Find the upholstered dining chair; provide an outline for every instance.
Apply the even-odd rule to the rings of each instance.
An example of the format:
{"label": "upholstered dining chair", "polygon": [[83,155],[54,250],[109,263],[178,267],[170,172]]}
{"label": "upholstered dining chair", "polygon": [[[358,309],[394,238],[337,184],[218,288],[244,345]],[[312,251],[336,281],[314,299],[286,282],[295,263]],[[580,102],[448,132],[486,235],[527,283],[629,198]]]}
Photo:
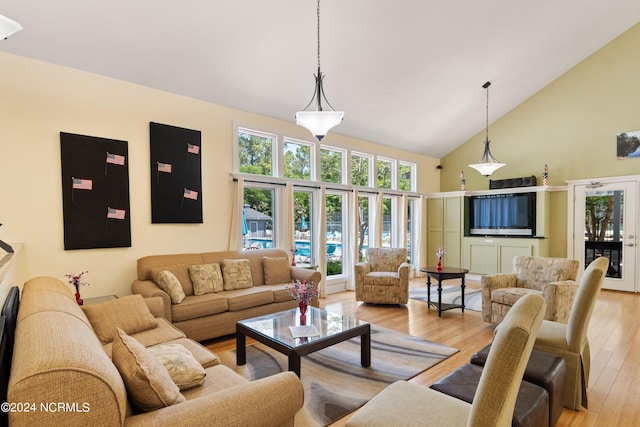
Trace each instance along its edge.
{"label": "upholstered dining chair", "polygon": [[356,300],[370,303],[387,304],[407,304],[409,297],[408,289],[409,285],[409,270],[410,266],[407,262],[407,248],[367,248],[365,255],[365,261],[355,265],[355,276]]}
{"label": "upholstered dining chair", "polygon": [[405,381],[398,381],[389,386],[362,407],[345,425],[352,427],[401,426],[474,426],[480,427],[491,426],[504,427],[511,426],[516,400],[526,366],[530,357],[537,332],[543,319],[546,303],[542,296],[531,294],[520,299],[509,312],[497,330],[481,375],[473,402],[469,403],[438,391]]}
{"label": "upholstered dining chair", "polygon": [[567,324],[549,321],[543,321],[534,345],[536,349],[559,355],[564,358],[567,368],[564,403],[567,408],[579,410],[581,406],[587,407],[587,390],[590,368],[590,349],[587,334],[587,329],[596,300],[602,286],[610,261],[605,257],[600,257],[590,263],[582,276]]}
{"label": "upholstered dining chair", "polygon": [[483,321],[491,323],[499,323],[516,301],[524,295],[532,293],[543,295],[547,303],[547,311],[544,319],[563,323],[567,322],[571,306],[577,290],[577,284],[575,280],[578,274],[579,262],[573,259],[563,258],[528,256],[516,256],[513,260],[513,272],[483,276],[481,280]]}

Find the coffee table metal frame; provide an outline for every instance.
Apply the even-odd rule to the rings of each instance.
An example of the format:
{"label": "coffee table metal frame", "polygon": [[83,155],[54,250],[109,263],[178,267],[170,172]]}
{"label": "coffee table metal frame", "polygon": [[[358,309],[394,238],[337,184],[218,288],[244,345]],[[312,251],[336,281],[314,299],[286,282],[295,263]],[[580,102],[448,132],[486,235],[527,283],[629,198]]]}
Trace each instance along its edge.
{"label": "coffee table metal frame", "polygon": [[[465,276],[469,270],[462,268],[444,267],[440,270],[435,267],[423,267],[419,270],[427,274],[427,303],[438,311],[438,316],[441,317],[442,312],[451,309],[460,308],[464,314],[465,280]],[[461,279],[461,304],[454,304],[442,303],[442,281],[449,279]],[[431,278],[437,280],[438,303],[431,301],[430,289],[431,287]]]}
{"label": "coffee table metal frame", "polygon": [[[306,314],[307,324],[314,324],[321,336],[298,338],[294,338],[288,326],[299,326],[300,313],[298,309],[293,309],[249,319],[238,321],[236,325],[236,363],[243,366],[246,362],[246,337],[249,337],[283,354],[288,357],[288,370],[295,372],[300,378],[301,357],[354,337],[361,336],[361,365],[369,368],[371,361],[371,347],[370,324],[361,320],[338,314],[330,313],[315,307],[309,306]],[[329,316],[340,316],[342,325],[348,325],[342,330],[330,330],[327,326],[327,318]],[[272,333],[266,333],[250,326],[271,320],[277,325]]]}

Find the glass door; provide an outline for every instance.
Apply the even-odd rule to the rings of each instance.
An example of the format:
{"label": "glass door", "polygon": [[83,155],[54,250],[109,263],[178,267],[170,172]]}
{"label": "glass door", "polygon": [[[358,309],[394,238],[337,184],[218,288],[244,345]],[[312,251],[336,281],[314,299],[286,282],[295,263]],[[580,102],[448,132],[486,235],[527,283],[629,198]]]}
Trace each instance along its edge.
{"label": "glass door", "polygon": [[635,182],[603,183],[594,183],[575,186],[574,258],[581,259],[585,267],[597,257],[606,256],[610,261],[603,287],[607,289],[636,292],[635,279],[637,253],[636,248],[637,241],[636,234],[636,186]]}

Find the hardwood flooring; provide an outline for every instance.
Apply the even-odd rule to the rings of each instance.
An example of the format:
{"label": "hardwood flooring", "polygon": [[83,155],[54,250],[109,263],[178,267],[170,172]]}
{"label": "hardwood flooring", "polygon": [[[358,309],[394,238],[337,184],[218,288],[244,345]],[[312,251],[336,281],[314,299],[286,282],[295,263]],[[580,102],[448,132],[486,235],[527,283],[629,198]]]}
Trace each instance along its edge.
{"label": "hardwood flooring", "polygon": [[[588,332],[591,348],[592,361],[588,392],[589,408],[576,411],[565,408],[558,422],[558,426],[640,426],[640,294],[634,294],[602,290],[593,312]],[[445,311],[440,319],[436,311],[423,302],[411,300],[406,306],[378,306],[355,302],[354,292],[347,291],[331,295],[321,301],[321,308],[359,318],[384,327],[417,336],[460,349],[455,355],[413,378],[411,382],[428,386],[441,377],[469,361],[471,355],[490,342],[493,335],[493,326],[482,321],[481,313],[468,310],[463,314],[459,309]],[[211,350],[219,352],[235,348],[235,338],[227,337],[206,343]],[[410,287],[425,287],[423,279],[412,279]],[[343,426],[349,418],[348,416],[331,425],[335,427]],[[479,288],[479,283],[467,280],[468,289]]]}

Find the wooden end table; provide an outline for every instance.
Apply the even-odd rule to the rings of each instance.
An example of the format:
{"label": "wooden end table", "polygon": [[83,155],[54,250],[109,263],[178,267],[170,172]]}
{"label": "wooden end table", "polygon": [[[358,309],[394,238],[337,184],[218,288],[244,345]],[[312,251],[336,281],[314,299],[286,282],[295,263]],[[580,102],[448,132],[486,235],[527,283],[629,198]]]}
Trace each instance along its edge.
{"label": "wooden end table", "polygon": [[[462,312],[464,312],[465,304],[464,306],[465,276],[469,270],[463,268],[447,267],[443,267],[439,270],[436,266],[431,267],[423,267],[419,270],[427,275],[427,303],[438,311],[438,316],[441,317],[442,312],[450,309],[461,308]],[[449,279],[461,279],[461,304],[454,304],[442,303],[442,281]],[[438,299],[437,303],[431,301],[430,290],[432,278],[437,280]]]}

